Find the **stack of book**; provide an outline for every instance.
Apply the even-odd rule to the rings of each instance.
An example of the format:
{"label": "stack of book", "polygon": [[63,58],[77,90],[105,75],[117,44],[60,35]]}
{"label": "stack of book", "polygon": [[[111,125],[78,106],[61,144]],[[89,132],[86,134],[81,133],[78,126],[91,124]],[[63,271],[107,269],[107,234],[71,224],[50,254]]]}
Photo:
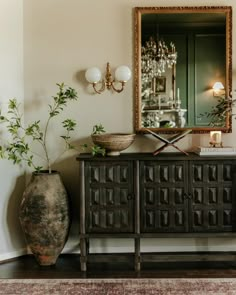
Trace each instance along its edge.
{"label": "stack of book", "polygon": [[195,153],[201,156],[225,156],[236,155],[236,147],[224,146],[226,147],[203,147],[199,146],[194,149],[194,151]]}

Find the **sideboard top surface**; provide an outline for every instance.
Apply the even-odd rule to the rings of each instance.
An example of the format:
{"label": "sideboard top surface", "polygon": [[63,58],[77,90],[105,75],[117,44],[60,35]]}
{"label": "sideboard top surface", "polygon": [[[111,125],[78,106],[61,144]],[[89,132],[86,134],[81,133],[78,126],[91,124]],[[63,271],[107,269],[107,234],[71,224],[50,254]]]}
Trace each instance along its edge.
{"label": "sideboard top surface", "polygon": [[216,156],[200,156],[194,153],[189,153],[189,155],[188,156],[179,152],[175,153],[169,152],[164,152],[155,156],[151,153],[122,153],[118,156],[94,156],[93,157],[91,153],[83,153],[79,154],[76,158],[76,160],[81,161],[79,160],[100,161],[109,161],[136,160],[155,160],[153,159],[160,160],[186,160],[197,160],[201,161],[208,160],[233,160],[231,159],[236,160],[236,156],[231,155],[227,156],[220,156],[222,155]]}

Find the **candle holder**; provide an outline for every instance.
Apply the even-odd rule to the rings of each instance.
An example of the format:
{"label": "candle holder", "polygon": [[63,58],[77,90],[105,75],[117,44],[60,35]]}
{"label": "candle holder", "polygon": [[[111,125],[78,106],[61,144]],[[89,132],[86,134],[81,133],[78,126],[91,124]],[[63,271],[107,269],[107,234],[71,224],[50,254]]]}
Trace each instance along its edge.
{"label": "candle holder", "polygon": [[222,142],[218,143],[213,142],[209,142],[210,146],[211,147],[215,148],[219,147],[223,147],[223,143]]}
{"label": "candle holder", "polygon": [[181,108],[181,100],[178,99],[176,102],[176,108],[179,109]]}
{"label": "candle holder", "polygon": [[221,131],[211,131],[210,134],[210,143],[209,141],[210,147],[223,147],[222,139],[222,135]]}

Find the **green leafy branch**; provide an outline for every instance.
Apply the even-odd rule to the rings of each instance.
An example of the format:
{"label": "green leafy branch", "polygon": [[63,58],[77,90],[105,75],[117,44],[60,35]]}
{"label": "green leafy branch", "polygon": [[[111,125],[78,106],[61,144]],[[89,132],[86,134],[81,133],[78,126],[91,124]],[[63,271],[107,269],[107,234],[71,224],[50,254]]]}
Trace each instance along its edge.
{"label": "green leafy branch", "polygon": [[[42,158],[47,164],[47,168],[51,173],[51,161],[48,150],[47,143],[48,128],[51,120],[62,112],[67,105],[68,102],[72,100],[77,100],[77,93],[72,87],[66,87],[64,83],[60,84],[55,84],[58,86],[59,90],[53,98],[53,104],[49,105],[49,115],[44,129],[43,131],[40,125],[40,120],[34,122],[30,124],[25,128],[22,122],[22,115],[19,111],[20,105],[16,99],[10,99],[8,105],[8,111],[6,116],[2,115],[0,110],[0,123],[5,123],[8,131],[11,136],[11,141],[4,146],[0,146],[0,156],[1,158],[5,157],[13,161],[14,164],[18,164],[23,161],[26,162],[29,167],[33,167],[37,171],[42,170],[43,166],[36,166],[34,163],[34,154]],[[61,123],[66,132],[65,135],[59,136],[65,141],[65,148],[63,152],[74,147],[69,142],[71,138],[70,135],[76,126],[76,122],[70,119],[66,119]],[[42,147],[45,156],[38,155],[31,150],[31,143],[35,141]],[[30,143],[26,140],[31,139]]]}
{"label": "green leafy branch", "polygon": [[207,116],[205,117],[210,118],[209,126],[214,127],[224,127],[225,125],[226,120],[227,116],[235,117],[234,116],[236,115],[232,113],[232,108],[235,104],[236,103],[236,99],[232,99],[230,96],[227,100],[225,97],[226,96],[220,96],[218,99],[218,103],[214,106],[212,108],[210,111],[211,112],[205,112],[202,114],[200,114],[200,117]]}
{"label": "green leafy branch", "polygon": [[[97,156],[100,155],[105,156],[106,152],[106,150],[98,145],[94,144],[95,145],[90,146],[91,152],[93,156]],[[92,135],[105,133],[106,132],[105,129],[102,124],[96,124],[98,125],[94,125],[92,131]],[[82,147],[83,150],[85,150],[89,148],[89,145],[87,144],[83,144]]]}
{"label": "green leafy branch", "polygon": [[10,99],[8,105],[8,112],[7,112],[9,116],[5,116],[0,113],[0,123],[7,123],[7,129],[11,136],[12,140],[11,142],[4,146],[0,146],[1,151],[0,155],[1,159],[5,157],[10,160],[15,164],[19,164],[22,162],[26,162],[29,167],[33,167],[36,171],[40,170],[40,167],[36,166],[33,161],[33,156],[30,151],[29,144],[26,140],[26,136],[33,134],[33,139],[37,137],[35,129],[36,122],[31,125],[26,129],[23,126],[22,120],[22,116],[19,112],[20,105],[16,99]]}
{"label": "green leafy branch", "polygon": [[[105,156],[106,152],[106,150],[98,145],[94,145],[90,147],[90,149],[91,147],[91,153],[93,156],[97,156],[100,155]],[[83,144],[82,147],[85,150],[89,148],[89,147],[87,144]]]}
{"label": "green leafy branch", "polygon": [[75,120],[69,119],[67,119],[62,122],[63,126],[66,130],[66,135],[62,135],[61,138],[64,139],[65,143],[65,150],[69,149],[73,149],[76,147],[74,146],[70,143],[71,136],[70,135],[70,134],[72,130],[73,132],[76,126],[76,124]]}
{"label": "green leafy branch", "polygon": [[102,124],[97,124],[99,125],[94,125],[93,128],[92,134],[101,134],[106,132]]}

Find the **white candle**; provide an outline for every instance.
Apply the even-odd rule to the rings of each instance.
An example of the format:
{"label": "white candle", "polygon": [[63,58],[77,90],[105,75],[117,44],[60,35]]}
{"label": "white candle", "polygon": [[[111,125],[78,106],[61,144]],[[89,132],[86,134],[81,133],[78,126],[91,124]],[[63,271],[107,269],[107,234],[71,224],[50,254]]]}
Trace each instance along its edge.
{"label": "white candle", "polygon": [[159,111],[161,108],[161,99],[159,94],[158,96],[158,101]]}
{"label": "white candle", "polygon": [[180,98],[180,91],[178,87],[177,89],[177,100],[181,99]]}
{"label": "white candle", "polygon": [[153,93],[156,93],[156,78],[153,78],[152,81],[152,87]]}
{"label": "white candle", "polygon": [[221,131],[211,131],[210,134],[210,141],[214,144],[220,144],[222,140],[221,137],[222,133],[221,135]]}
{"label": "white candle", "polygon": [[173,100],[173,90],[171,88],[170,93],[169,95],[171,100]]}
{"label": "white candle", "polygon": [[216,143],[220,143],[221,141],[221,131],[219,131],[215,133],[215,137]]}

